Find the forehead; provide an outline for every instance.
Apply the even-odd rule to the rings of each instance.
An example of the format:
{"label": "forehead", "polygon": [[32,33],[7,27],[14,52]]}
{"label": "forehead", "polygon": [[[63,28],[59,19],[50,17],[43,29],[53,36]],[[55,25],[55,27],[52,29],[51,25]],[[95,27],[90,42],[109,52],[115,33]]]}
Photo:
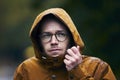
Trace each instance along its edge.
{"label": "forehead", "polygon": [[50,32],[61,31],[65,31],[66,32],[67,31],[65,27],[67,27],[61,23],[61,22],[54,19],[48,19],[42,24],[41,28],[42,32]]}

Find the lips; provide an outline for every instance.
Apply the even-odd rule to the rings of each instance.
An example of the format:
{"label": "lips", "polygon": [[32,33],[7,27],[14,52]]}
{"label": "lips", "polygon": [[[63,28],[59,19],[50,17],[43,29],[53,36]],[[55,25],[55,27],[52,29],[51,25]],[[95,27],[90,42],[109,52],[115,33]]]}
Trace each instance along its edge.
{"label": "lips", "polygon": [[48,51],[52,52],[61,51],[63,49],[51,49]]}
{"label": "lips", "polygon": [[62,49],[58,48],[52,48],[48,50],[48,55],[52,57],[57,57],[61,55]]}

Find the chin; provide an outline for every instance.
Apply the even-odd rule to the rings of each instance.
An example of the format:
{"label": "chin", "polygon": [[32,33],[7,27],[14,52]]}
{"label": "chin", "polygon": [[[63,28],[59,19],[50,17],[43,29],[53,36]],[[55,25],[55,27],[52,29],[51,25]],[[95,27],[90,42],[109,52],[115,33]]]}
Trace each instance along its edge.
{"label": "chin", "polygon": [[53,55],[48,55],[55,58],[58,57],[62,57],[64,55],[56,54],[51,54]]}

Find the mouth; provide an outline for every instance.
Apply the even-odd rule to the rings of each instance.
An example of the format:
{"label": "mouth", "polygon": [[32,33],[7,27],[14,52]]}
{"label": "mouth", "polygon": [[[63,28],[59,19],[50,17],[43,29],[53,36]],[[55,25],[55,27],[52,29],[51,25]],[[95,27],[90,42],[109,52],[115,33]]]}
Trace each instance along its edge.
{"label": "mouth", "polygon": [[62,50],[63,49],[50,49],[49,52],[58,52]]}
{"label": "mouth", "polygon": [[58,48],[52,48],[48,50],[49,54],[49,56],[53,57],[57,57],[61,55],[62,51],[62,49]]}

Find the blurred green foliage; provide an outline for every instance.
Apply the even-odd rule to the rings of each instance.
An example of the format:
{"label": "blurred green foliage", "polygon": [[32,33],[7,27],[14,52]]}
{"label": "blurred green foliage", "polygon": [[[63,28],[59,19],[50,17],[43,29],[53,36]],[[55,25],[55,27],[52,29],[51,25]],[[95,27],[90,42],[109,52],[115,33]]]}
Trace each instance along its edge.
{"label": "blurred green foliage", "polygon": [[4,58],[7,60],[5,61],[10,60],[15,61],[15,63],[21,62],[24,58],[24,52],[25,48],[31,45],[31,42],[29,38],[29,31],[34,20],[37,15],[42,11],[49,8],[56,7],[61,7],[65,9],[70,15],[73,20],[83,39],[85,43],[85,49],[84,54],[98,57],[109,63],[114,72],[118,79],[120,79],[120,57],[120,46],[119,48],[120,42],[120,1],[118,0],[75,0],[77,1],[69,0],[18,0],[20,1],[14,0],[3,0],[1,1],[0,2],[0,49],[0,59]]}

